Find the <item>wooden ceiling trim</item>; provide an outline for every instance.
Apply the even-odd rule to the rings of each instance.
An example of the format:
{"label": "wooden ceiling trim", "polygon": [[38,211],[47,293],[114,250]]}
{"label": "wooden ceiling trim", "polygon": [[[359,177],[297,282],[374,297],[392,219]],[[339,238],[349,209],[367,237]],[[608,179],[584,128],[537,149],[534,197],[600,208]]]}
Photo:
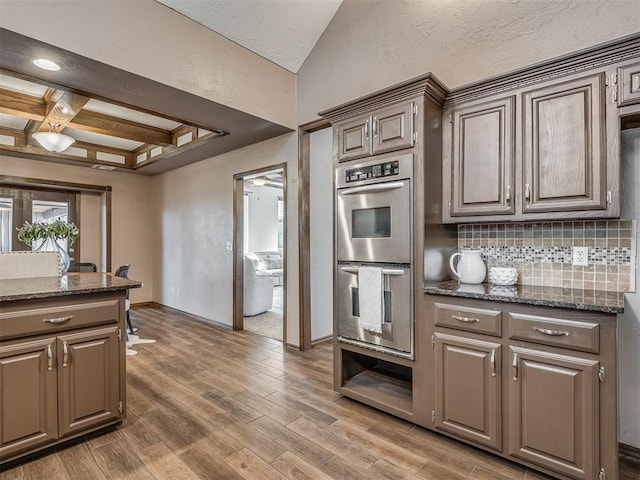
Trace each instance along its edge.
{"label": "wooden ceiling trim", "polygon": [[171,145],[173,140],[171,132],[155,127],[146,125],[116,117],[87,110],[83,110],[69,123],[69,127],[76,128],[82,130],[140,142],[147,144],[166,145]]}
{"label": "wooden ceiling trim", "polygon": [[47,114],[43,119],[38,131],[49,131],[55,124],[57,131],[62,131],[73,118],[79,113],[89,100],[89,98],[67,92],[63,92],[56,101],[52,101],[53,95],[46,95],[51,99],[46,102],[46,108]]}
{"label": "wooden ceiling trim", "polygon": [[3,113],[29,119],[40,121],[46,116],[46,105],[42,99],[24,94],[0,88],[0,112]]}

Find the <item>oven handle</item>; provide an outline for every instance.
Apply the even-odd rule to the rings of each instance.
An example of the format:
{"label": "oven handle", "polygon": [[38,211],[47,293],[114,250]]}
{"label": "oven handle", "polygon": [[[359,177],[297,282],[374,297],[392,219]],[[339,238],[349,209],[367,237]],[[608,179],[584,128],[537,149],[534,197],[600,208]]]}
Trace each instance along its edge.
{"label": "oven handle", "polygon": [[380,191],[390,190],[404,187],[406,183],[402,182],[387,182],[389,183],[384,183],[368,185],[364,186],[351,188],[340,191],[340,195],[349,195],[353,194]]}
{"label": "oven handle", "polygon": [[[382,269],[382,274],[384,275],[399,276],[404,275],[404,270],[400,269]],[[354,267],[350,266],[344,267],[344,266],[340,269],[346,273],[350,273],[357,274],[358,272],[359,267]]]}

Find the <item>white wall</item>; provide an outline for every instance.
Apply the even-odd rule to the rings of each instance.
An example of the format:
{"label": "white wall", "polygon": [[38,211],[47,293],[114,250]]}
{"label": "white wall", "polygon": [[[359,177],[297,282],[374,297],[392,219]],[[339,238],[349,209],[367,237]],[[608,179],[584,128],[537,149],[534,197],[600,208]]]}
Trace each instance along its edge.
{"label": "white wall", "polygon": [[530,0],[508,1],[428,0],[345,0],[298,73],[298,124],[314,120],[317,112],[430,71],[451,88],[578,50],[639,31],[637,0],[594,1],[590,0]]}
{"label": "white wall", "polygon": [[[618,316],[619,334],[619,391],[620,425],[619,432],[620,442],[640,448],[640,291],[637,284],[640,279],[640,263],[636,254],[636,291],[625,295],[625,313]],[[637,224],[640,217],[640,129],[622,131],[622,167],[623,189],[621,197],[623,202],[622,209],[622,218],[635,219]]]}
{"label": "white wall", "polygon": [[309,184],[310,192],[310,281],[311,337],[312,341],[332,335],[333,331],[333,210],[332,143],[332,129],[328,128],[310,134],[310,180]]}
{"label": "white wall", "polygon": [[248,244],[245,250],[249,252],[268,251],[278,251],[278,197],[283,197],[283,189],[265,186],[258,187],[252,186],[245,187],[245,192],[252,192],[244,198],[249,202],[249,229]]}
{"label": "white wall", "polygon": [[286,162],[287,166],[287,269],[287,344],[299,345],[297,233],[297,134],[290,133],[153,177],[157,245],[155,263],[159,266],[155,278],[154,299],[159,303],[227,325],[232,325],[233,254],[225,246],[233,237],[233,174]]}
{"label": "white wall", "polygon": [[291,128],[295,128],[295,78],[294,74],[153,0],[57,0],[53,1],[33,0],[9,0],[0,2],[0,26],[73,52],[260,117]]}
{"label": "white wall", "polygon": [[94,263],[99,271],[101,271],[102,236],[102,194],[86,192],[82,192],[80,196],[80,217],[82,230],[80,240],[80,256],[76,261]]}
{"label": "white wall", "polygon": [[[153,301],[153,251],[158,240],[153,234],[153,227],[151,187],[151,178],[135,174],[96,170],[91,168],[65,165],[0,155],[0,173],[12,176],[98,185],[108,185],[112,187],[112,268],[113,272],[120,265],[132,263],[128,278],[143,281],[144,287],[131,290],[131,302],[136,303]],[[84,230],[84,216],[81,209],[81,223],[80,228]],[[87,229],[98,227],[93,223],[89,222]]]}

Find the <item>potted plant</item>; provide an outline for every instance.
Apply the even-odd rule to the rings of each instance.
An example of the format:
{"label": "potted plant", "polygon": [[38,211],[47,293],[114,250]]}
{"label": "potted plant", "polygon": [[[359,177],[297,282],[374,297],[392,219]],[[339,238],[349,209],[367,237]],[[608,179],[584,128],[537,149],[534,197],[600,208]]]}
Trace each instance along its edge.
{"label": "potted plant", "polygon": [[36,250],[54,250],[60,252],[61,268],[62,273],[66,273],[69,267],[70,261],[66,248],[60,244],[61,240],[67,240],[67,248],[72,245],[77,239],[79,235],[79,231],[77,227],[74,223],[68,223],[61,220],[56,220],[52,222],[40,221],[31,223],[26,222],[22,227],[18,228],[18,239]]}

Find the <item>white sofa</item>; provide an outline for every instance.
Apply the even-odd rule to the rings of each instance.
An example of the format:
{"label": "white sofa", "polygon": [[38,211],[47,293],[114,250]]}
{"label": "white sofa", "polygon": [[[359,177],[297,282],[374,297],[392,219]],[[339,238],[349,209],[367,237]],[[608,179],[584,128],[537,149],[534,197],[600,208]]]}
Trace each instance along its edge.
{"label": "white sofa", "polygon": [[244,266],[243,271],[244,276],[243,281],[244,290],[243,311],[244,316],[252,316],[257,315],[271,309],[273,305],[273,281],[271,275],[265,272],[260,274],[255,270],[252,261],[245,257],[243,262]]}
{"label": "white sofa", "polygon": [[261,275],[267,274],[274,279],[274,284],[277,285],[282,284],[282,281],[284,272],[283,265],[283,257],[279,252],[273,251],[265,251],[261,252],[247,252],[244,257],[250,260],[256,272]]}

